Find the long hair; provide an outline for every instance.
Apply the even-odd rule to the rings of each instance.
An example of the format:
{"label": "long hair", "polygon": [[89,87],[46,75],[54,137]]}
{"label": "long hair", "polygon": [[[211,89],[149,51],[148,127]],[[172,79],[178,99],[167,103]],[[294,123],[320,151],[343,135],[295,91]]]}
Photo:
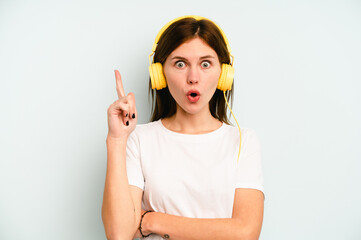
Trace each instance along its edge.
{"label": "long hair", "polygon": [[[220,64],[230,64],[230,55],[227,49],[227,46],[220,31],[216,25],[210,21],[205,19],[197,20],[191,17],[187,18],[184,18],[173,23],[164,31],[159,40],[154,56],[153,61],[154,63],[158,62],[163,65],[169,55],[179,46],[188,40],[198,37],[206,42],[217,53]],[[152,101],[151,117],[150,121],[156,121],[163,118],[171,117],[176,113],[177,107],[176,102],[170,93],[168,87],[164,88],[160,90],[152,89],[151,85],[151,81],[149,78],[149,95]],[[227,106],[222,91],[217,88],[209,103],[209,108],[212,116],[217,119],[227,124],[231,124],[227,115]],[[231,104],[233,100],[233,96],[234,82],[232,85],[232,89],[226,92],[227,101]]]}

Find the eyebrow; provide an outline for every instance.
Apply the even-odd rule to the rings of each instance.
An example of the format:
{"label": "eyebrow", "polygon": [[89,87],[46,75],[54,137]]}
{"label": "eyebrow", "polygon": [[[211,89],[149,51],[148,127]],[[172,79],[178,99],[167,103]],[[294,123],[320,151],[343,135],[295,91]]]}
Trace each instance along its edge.
{"label": "eyebrow", "polygon": [[[183,60],[187,61],[187,59],[183,57],[179,56],[175,56],[170,59],[172,60],[176,59]],[[215,58],[215,57],[210,55],[207,55],[200,57],[200,59]]]}

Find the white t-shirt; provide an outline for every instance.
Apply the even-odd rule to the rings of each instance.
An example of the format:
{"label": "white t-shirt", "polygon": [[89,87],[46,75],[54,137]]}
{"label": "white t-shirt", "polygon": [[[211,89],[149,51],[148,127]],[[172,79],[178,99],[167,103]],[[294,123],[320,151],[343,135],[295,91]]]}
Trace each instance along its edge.
{"label": "white t-shirt", "polygon": [[[239,144],[239,132],[238,128],[223,123],[221,127],[209,133],[196,135],[177,133],[167,129],[160,120],[138,125],[128,138],[126,160],[127,172],[129,184],[143,189],[142,209],[185,217],[200,218],[231,218],[232,214],[234,198],[236,188],[248,188],[257,189],[264,192],[259,139],[253,129],[241,128],[242,145],[238,165],[237,160]],[[151,235],[146,239],[163,239],[157,235]]]}

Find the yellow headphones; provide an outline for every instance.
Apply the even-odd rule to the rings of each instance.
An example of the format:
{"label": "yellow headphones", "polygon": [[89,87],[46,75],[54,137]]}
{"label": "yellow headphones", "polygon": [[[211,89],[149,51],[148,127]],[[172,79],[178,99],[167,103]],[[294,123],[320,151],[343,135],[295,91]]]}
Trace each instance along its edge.
{"label": "yellow headphones", "polygon": [[239,158],[241,146],[241,131],[238,123],[227,101],[225,93],[227,90],[231,90],[234,77],[234,69],[233,65],[234,61],[234,57],[231,53],[231,49],[227,38],[223,31],[217,24],[210,20],[206,18],[200,16],[192,15],[188,15],[179,17],[167,23],[160,31],[157,35],[155,41],[153,45],[151,54],[149,56],[149,72],[151,81],[152,89],[156,89],[159,90],[166,87],[167,85],[163,70],[162,64],[158,62],[153,64],[151,57],[155,52],[160,38],[164,32],[170,25],[179,20],[186,18],[193,18],[198,21],[203,19],[207,20],[211,22],[219,29],[226,44],[229,54],[232,59],[231,64],[222,64],[221,68],[221,72],[219,80],[218,79],[217,89],[223,91],[225,100],[228,107],[231,113],[237,124],[239,130],[240,136],[240,143],[237,161],[237,164]]}
{"label": "yellow headphones", "polygon": [[216,87],[222,91],[231,90],[234,76],[233,60],[234,58],[232,54],[231,55],[231,50],[227,39],[222,29],[216,24],[210,20],[206,18],[198,16],[192,15],[186,15],[188,16],[183,16],[175,19],[166,24],[160,31],[156,37],[155,41],[152,48],[152,52],[149,56],[149,64],[150,62],[149,70],[151,81],[152,89],[156,89],[159,90],[167,86],[166,80],[163,72],[163,68],[161,63],[152,63],[151,57],[154,53],[157,47],[159,40],[161,36],[168,27],[173,23],[179,20],[186,18],[193,18],[197,20],[201,20],[203,19],[208,20],[217,26],[220,31],[227,46],[227,49],[232,59],[231,65],[227,64],[222,64],[220,78]]}

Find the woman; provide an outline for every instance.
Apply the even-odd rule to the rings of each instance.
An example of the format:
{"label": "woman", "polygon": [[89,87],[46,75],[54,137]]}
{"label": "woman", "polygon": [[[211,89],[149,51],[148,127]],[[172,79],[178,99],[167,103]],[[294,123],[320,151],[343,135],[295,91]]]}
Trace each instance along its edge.
{"label": "woman", "polygon": [[[256,134],[252,129],[242,128],[242,146],[239,150],[240,134],[236,127],[230,126],[226,113],[226,99],[231,97],[233,76],[228,41],[220,28],[208,19],[196,16],[186,16],[174,20],[165,26],[157,37],[153,48],[154,56],[150,69],[150,84],[153,101],[151,123],[136,125],[138,114],[136,108],[134,94],[125,94],[119,72],[115,70],[118,98],[108,109],[108,128],[107,145],[108,159],[102,211],[102,217],[106,234],[108,239],[131,239],[139,237],[150,239],[259,239],[263,218],[263,182],[260,158],[260,145]],[[240,149],[239,164],[236,157]],[[225,90],[229,90],[226,97]]]}

